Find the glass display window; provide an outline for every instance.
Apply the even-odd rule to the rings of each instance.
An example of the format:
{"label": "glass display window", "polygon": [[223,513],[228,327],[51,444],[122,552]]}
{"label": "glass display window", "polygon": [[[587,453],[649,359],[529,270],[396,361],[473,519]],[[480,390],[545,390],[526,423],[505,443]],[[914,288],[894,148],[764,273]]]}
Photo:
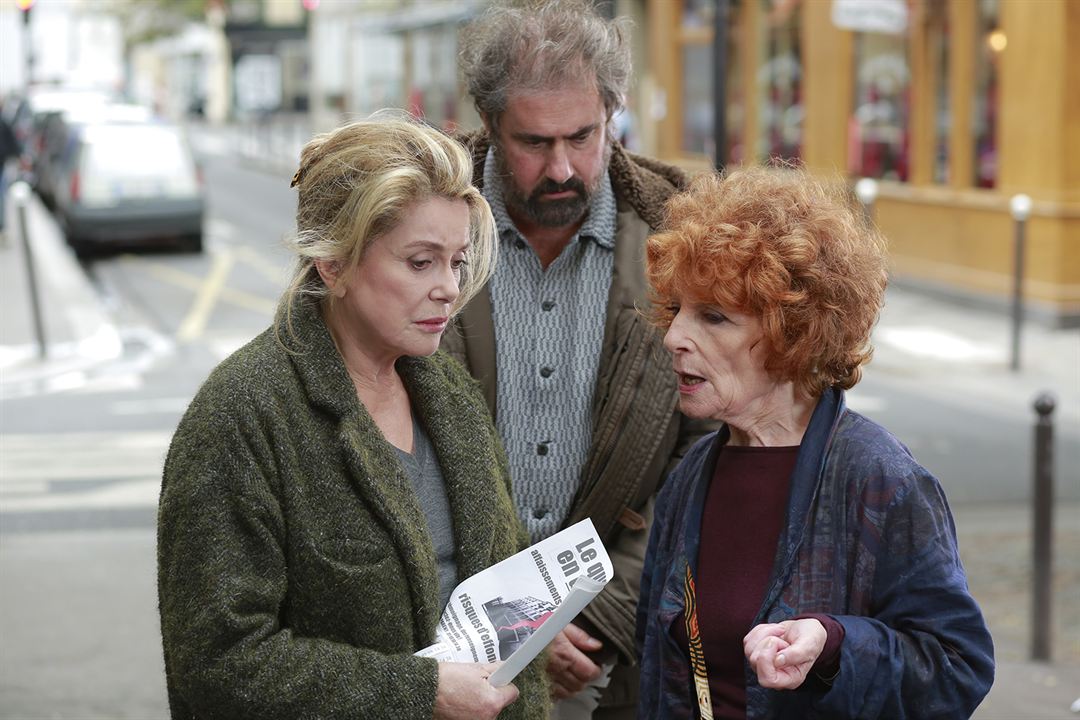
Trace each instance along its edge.
{"label": "glass display window", "polygon": [[909,149],[910,73],[907,55],[907,39],[905,35],[864,32],[856,32],[854,38],[854,108],[848,122],[848,170],[851,175],[907,182],[909,171]]}
{"label": "glass display window", "polygon": [[411,60],[410,66],[411,74],[407,108],[412,114],[450,132],[456,131],[458,120],[458,99],[459,93],[456,61],[458,52],[458,28],[455,22],[412,31],[409,41]]}
{"label": "glass display window", "polygon": [[927,5],[927,26],[934,86],[934,126],[932,173],[932,182],[946,185],[949,181],[949,137],[952,124],[950,96],[949,68],[950,58],[949,48],[950,42],[950,33],[946,0],[928,0]]}
{"label": "glass display window", "polygon": [[802,102],[802,56],[800,40],[800,15],[797,2],[790,0],[758,0],[762,6],[762,15],[765,21],[760,27],[761,36],[760,41],[761,55],[756,75],[756,86],[759,123],[758,146],[755,154],[758,160],[800,160],[802,155],[802,134],[804,110]]}
{"label": "glass display window", "polygon": [[[715,23],[716,0],[684,0],[679,18],[680,27],[677,33],[681,71],[681,106],[680,149],[684,154],[716,157],[714,122],[714,56],[713,35]],[[741,0],[728,0],[728,31],[725,60],[726,105],[725,109],[727,148],[725,153],[727,162],[737,163],[743,161],[743,93],[739,69],[739,27]]]}
{"label": "glass display window", "polygon": [[364,115],[386,107],[406,107],[404,89],[405,71],[404,41],[399,33],[367,31],[364,35],[353,38],[353,53],[354,64],[351,70],[351,111]]}
{"label": "glass display window", "polygon": [[976,50],[975,87],[972,123],[972,135],[974,143],[974,182],[977,187],[994,188],[997,182],[998,152],[996,137],[998,114],[998,84],[999,72],[998,65],[1000,54],[1007,46],[1007,37],[999,26],[999,0],[978,0],[977,13],[977,26],[978,30]]}

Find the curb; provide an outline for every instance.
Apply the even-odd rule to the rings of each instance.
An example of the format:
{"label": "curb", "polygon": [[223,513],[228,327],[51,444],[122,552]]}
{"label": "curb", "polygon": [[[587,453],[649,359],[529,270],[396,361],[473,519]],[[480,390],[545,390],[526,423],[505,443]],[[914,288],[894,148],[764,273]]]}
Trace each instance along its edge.
{"label": "curb", "polygon": [[46,342],[45,357],[39,358],[37,342],[25,319],[31,312],[23,244],[17,226],[14,202],[10,201],[11,221],[9,241],[0,248],[0,283],[0,299],[7,310],[0,318],[0,398],[22,394],[26,386],[73,372],[81,371],[120,356],[123,351],[122,339],[86,274],[70,252],[59,229],[37,197],[31,194],[26,209],[26,220],[37,282]]}

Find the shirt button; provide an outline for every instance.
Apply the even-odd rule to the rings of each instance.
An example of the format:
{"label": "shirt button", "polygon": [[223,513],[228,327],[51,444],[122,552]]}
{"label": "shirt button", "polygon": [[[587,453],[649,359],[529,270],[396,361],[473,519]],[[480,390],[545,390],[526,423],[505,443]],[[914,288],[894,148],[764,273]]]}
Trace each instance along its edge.
{"label": "shirt button", "polygon": [[543,311],[550,311],[555,305],[555,303],[552,299],[543,301],[541,306]]}
{"label": "shirt button", "polygon": [[544,456],[548,454],[549,450],[547,443],[541,443],[537,445],[536,451],[539,456]]}
{"label": "shirt button", "polygon": [[550,377],[553,372],[553,368],[549,367],[544,367],[540,369],[540,373],[541,377],[546,378]]}
{"label": "shirt button", "polygon": [[548,512],[546,509],[536,509],[533,513],[533,518],[537,520],[543,520],[547,516]]}

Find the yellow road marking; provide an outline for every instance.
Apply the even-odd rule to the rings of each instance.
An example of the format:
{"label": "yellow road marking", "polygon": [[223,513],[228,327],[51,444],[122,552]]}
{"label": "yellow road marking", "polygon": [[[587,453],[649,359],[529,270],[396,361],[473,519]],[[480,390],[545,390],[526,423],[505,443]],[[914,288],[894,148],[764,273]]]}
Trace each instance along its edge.
{"label": "yellow road marking", "polygon": [[[131,257],[128,261],[139,265],[148,273],[163,281],[182,288],[197,292],[203,287],[204,281],[202,277],[159,263],[146,261],[140,258]],[[242,308],[266,315],[273,316],[278,302],[274,299],[270,299],[244,291],[225,287],[219,290],[220,300]]]}
{"label": "yellow road marking", "polygon": [[291,272],[291,268],[278,265],[267,261],[263,255],[250,246],[235,247],[235,254],[243,261],[250,265],[267,279],[279,285],[283,285]]}
{"label": "yellow road marking", "polygon": [[223,249],[212,255],[212,263],[210,271],[197,290],[192,306],[177,332],[177,340],[181,342],[190,342],[201,336],[204,331],[211,312],[216,304],[226,280],[234,262],[232,254],[229,250]]}

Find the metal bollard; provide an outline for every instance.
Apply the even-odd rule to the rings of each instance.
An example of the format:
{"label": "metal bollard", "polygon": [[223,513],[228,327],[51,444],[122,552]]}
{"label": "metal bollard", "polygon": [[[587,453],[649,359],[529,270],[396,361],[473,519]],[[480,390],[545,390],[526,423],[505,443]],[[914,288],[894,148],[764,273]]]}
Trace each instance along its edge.
{"label": "metal bollard", "polygon": [[1031,656],[1033,660],[1049,660],[1051,656],[1052,547],[1053,459],[1053,426],[1052,415],[1056,403],[1052,394],[1044,392],[1035,399],[1034,408],[1038,415],[1034,434],[1033,565],[1032,638]]}
{"label": "metal bollard", "polygon": [[855,183],[854,189],[856,196],[863,207],[866,221],[870,225],[874,224],[873,210],[879,188],[877,181],[871,178],[862,178]]}
{"label": "metal bollard", "polygon": [[31,190],[27,182],[19,180],[12,184],[11,194],[16,206],[16,213],[18,220],[28,281],[32,317],[39,358],[45,360],[47,353],[47,346],[36,275],[26,216],[26,207],[31,195]]}
{"label": "metal bollard", "polygon": [[1026,222],[1030,214],[1032,206],[1032,199],[1027,194],[1016,194],[1010,200],[1010,211],[1014,221],[1015,232],[1014,247],[1014,275],[1012,309],[1010,369],[1018,372],[1020,365],[1020,341],[1023,313],[1023,284]]}

